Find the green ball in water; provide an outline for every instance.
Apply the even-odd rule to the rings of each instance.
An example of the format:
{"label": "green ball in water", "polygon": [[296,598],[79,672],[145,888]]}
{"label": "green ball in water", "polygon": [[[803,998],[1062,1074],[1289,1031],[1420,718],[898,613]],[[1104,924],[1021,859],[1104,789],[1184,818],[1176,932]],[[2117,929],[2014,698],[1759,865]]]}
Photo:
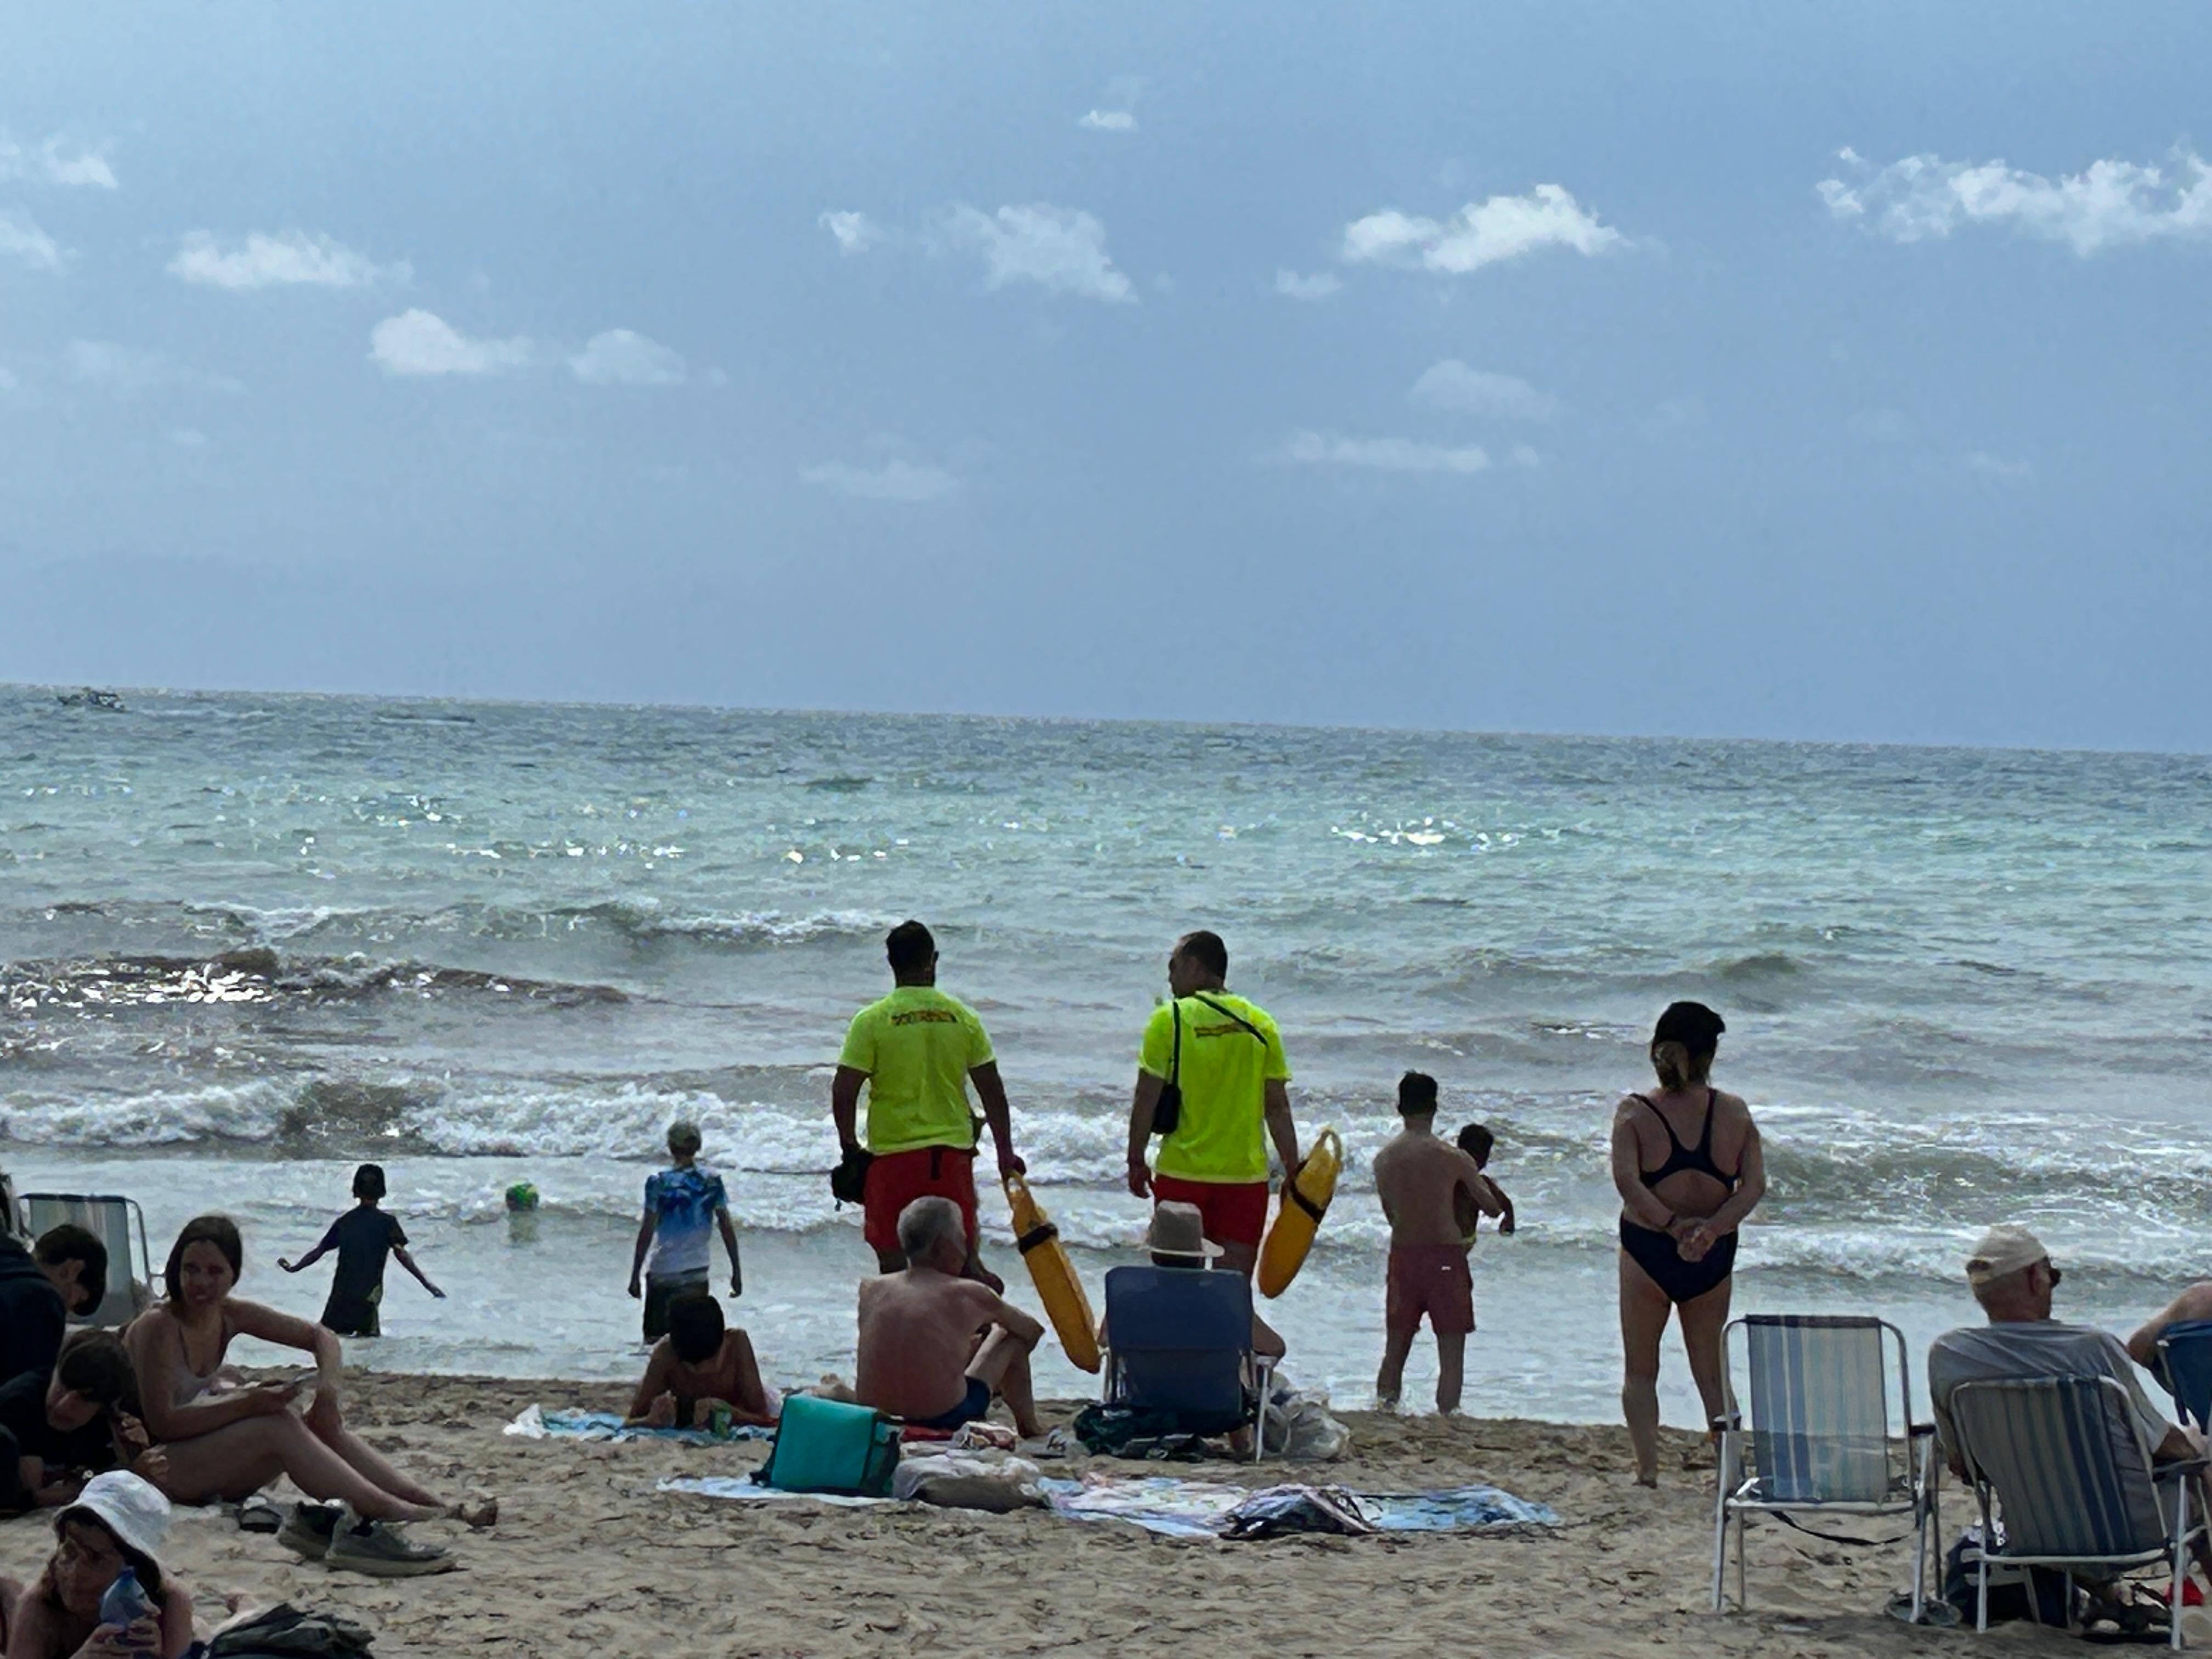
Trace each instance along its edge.
{"label": "green ball in water", "polygon": [[534,1184],[522,1181],[511,1186],[505,1192],[505,1206],[510,1212],[522,1213],[537,1211],[541,1198]]}

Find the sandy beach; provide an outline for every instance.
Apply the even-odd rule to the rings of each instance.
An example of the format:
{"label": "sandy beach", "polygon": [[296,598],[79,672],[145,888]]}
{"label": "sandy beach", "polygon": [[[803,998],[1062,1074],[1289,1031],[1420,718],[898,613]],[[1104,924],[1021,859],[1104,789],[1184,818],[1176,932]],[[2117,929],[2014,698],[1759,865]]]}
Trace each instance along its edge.
{"label": "sandy beach", "polygon": [[[1121,1523],[1078,1523],[1037,1510],[999,1516],[904,1505],[847,1510],[795,1503],[765,1510],[653,1490],[664,1475],[744,1474],[763,1455],[763,1445],[599,1444],[502,1437],[501,1427],[526,1407],[618,1410],[622,1392],[600,1384],[362,1374],[350,1376],[349,1413],[372,1442],[434,1484],[495,1490],[504,1510],[495,1531],[456,1538],[466,1571],[413,1582],[383,1583],[305,1564],[212,1510],[180,1514],[167,1561],[199,1597],[204,1620],[226,1591],[345,1612],[376,1632],[379,1654],[440,1656],[494,1649],[519,1656],[676,1659],[709,1656],[1103,1654],[1176,1656],[1522,1653],[1583,1657],[1753,1652],[1784,1659],[1912,1654],[1978,1639],[1895,1624],[1881,1609],[1909,1576],[1903,1549],[1847,1549],[1770,1525],[1752,1534],[1753,1613],[1715,1620],[1706,1610],[1711,1474],[1680,1467],[1702,1449],[1689,1434],[1668,1435],[1658,1492],[1632,1487],[1625,1431],[1614,1427],[1347,1413],[1352,1451],[1338,1464],[1179,1465],[1170,1472],[1256,1485],[1300,1478],[1390,1492],[1485,1481],[1553,1507],[1564,1524],[1549,1534],[1297,1539],[1240,1543],[1164,1540]],[[0,1571],[28,1577],[51,1548],[47,1522],[33,1516],[0,1525]],[[1991,1652],[2059,1639],[2014,1626],[1978,1639]],[[1164,1469],[1074,1457],[1065,1472],[1096,1466],[1159,1473]],[[1965,1510],[1955,1492],[1947,1504],[1947,1536]]]}

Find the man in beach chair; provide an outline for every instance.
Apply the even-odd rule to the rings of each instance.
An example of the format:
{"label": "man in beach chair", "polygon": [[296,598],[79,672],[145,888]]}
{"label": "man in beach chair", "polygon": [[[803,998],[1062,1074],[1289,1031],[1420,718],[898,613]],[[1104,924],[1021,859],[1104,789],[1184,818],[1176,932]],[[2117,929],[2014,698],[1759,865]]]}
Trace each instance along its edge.
{"label": "man in beach chair", "polygon": [[951,1430],[986,1417],[994,1395],[1005,1401],[1024,1439],[1046,1432],[1037,1415],[1030,1379],[1030,1354],[1044,1334],[1044,1326],[979,1281],[966,1276],[969,1245],[962,1209],[951,1198],[934,1195],[913,1200],[899,1215],[896,1244],[907,1267],[860,1281],[858,1303],[858,1347],[854,1393],[859,1402],[922,1428]]}
{"label": "man in beach chair", "polygon": [[[1957,1328],[1937,1338],[1929,1352],[1929,1386],[1942,1445],[1954,1474],[1972,1479],[1952,1409],[1953,1395],[1965,1384],[2082,1378],[2112,1384],[2106,1430],[2112,1457],[2119,1467],[2129,1467],[2147,1449],[2154,1466],[2191,1462],[2199,1457],[2199,1447],[2151,1401],[2127,1348],[2112,1334],[2054,1319],[2055,1291],[2063,1277],[2039,1239],[2026,1227],[2007,1224],[1990,1228],[1965,1264],[1968,1282],[1988,1321],[1984,1326]],[[2212,1577],[2212,1556],[2200,1538],[2195,1547],[2200,1568]],[[2191,1499],[2201,1515],[2205,1495],[2200,1477]]]}

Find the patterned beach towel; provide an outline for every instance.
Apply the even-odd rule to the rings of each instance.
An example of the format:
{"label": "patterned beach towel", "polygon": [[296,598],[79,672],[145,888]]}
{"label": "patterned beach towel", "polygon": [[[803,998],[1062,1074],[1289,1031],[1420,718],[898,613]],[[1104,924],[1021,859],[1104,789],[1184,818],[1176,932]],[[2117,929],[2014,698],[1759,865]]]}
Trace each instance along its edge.
{"label": "patterned beach towel", "polygon": [[563,1438],[597,1442],[659,1441],[700,1446],[772,1438],[774,1431],[750,1425],[734,1425],[726,1433],[719,1436],[708,1430],[691,1428],[656,1429],[628,1425],[619,1413],[601,1412],[545,1412],[534,1403],[503,1428],[504,1435],[528,1439]]}
{"label": "patterned beach towel", "polygon": [[[1041,1483],[1050,1508],[1069,1519],[1083,1521],[1125,1521],[1169,1537],[1222,1537],[1231,1525],[1231,1514],[1255,1495],[1250,1487],[1164,1476],[1134,1477],[1094,1474],[1079,1481],[1048,1480]],[[1528,1525],[1557,1526],[1555,1512],[1493,1487],[1476,1486],[1412,1493],[1342,1493],[1357,1506],[1359,1517],[1377,1532],[1437,1532],[1500,1529]]]}

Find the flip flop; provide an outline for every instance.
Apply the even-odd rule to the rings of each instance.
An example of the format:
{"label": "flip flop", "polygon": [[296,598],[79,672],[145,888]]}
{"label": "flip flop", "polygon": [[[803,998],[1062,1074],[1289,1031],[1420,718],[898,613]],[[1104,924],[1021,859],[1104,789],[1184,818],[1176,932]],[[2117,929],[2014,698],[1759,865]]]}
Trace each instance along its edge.
{"label": "flip flop", "polygon": [[273,1534],[281,1529],[284,1518],[276,1505],[265,1497],[257,1494],[241,1503],[237,1512],[237,1523],[241,1530],[253,1534]]}

